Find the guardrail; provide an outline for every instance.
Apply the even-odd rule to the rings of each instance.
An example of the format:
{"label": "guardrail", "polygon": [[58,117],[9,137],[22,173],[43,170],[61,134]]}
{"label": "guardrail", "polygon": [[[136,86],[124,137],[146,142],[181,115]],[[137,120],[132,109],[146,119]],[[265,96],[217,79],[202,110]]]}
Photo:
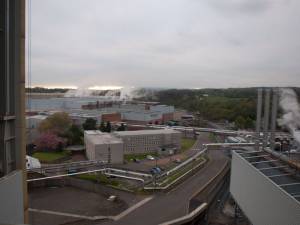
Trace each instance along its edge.
{"label": "guardrail", "polygon": [[121,173],[134,175],[136,176],[147,177],[151,178],[154,177],[150,174],[138,172],[136,172],[128,170],[117,169],[108,167],[107,169],[106,167],[106,170],[111,171],[117,172]]}
{"label": "guardrail", "polygon": [[[120,174],[114,173],[111,172],[115,170],[111,168],[102,168],[100,169],[86,171],[76,172],[73,173],[56,175],[43,177],[39,178],[29,179],[26,181],[29,182],[41,180],[52,179],[65,177],[69,176],[73,176],[82,174],[98,172],[102,172],[106,175],[118,177],[134,180],[140,181],[144,183],[146,181],[142,178],[134,177]],[[148,176],[145,173],[143,177]]]}
{"label": "guardrail", "polygon": [[203,150],[197,153],[193,156],[187,160],[183,162],[177,166],[163,174],[161,176],[167,175],[168,176],[170,175],[179,169],[191,162],[197,158],[201,155],[205,153],[206,153],[207,149],[208,148],[204,148]]}
{"label": "guardrail", "polygon": [[184,216],[170,221],[159,224],[160,225],[180,225],[189,223],[194,224],[193,222],[197,217],[201,215],[201,213],[205,212],[206,208],[207,210],[208,204],[206,203],[202,203],[200,206],[187,215]]}
{"label": "guardrail", "polygon": [[[207,160],[205,160],[203,161],[195,166],[195,167],[192,168],[177,178],[169,184],[166,186],[161,187],[159,186],[151,187],[153,186],[149,187],[144,187],[144,190],[167,190],[175,184],[177,183],[186,176],[193,171],[199,167],[205,164]],[[161,182],[163,183],[157,184],[160,185],[165,182]]]}

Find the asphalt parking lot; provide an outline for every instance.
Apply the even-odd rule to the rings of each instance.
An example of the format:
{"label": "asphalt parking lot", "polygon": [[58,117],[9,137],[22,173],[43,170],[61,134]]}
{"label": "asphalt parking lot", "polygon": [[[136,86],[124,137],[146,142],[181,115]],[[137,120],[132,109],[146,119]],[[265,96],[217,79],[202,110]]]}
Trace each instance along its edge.
{"label": "asphalt parking lot", "polygon": [[[115,202],[108,201],[107,196],[97,193],[85,191],[74,187],[49,187],[45,188],[37,188],[29,191],[29,207],[34,209],[43,210],[56,211],[54,212],[77,214],[87,216],[104,216],[117,215],[129,207],[144,198],[140,196],[134,196],[133,194],[122,192],[119,193],[118,198]],[[78,221],[78,218],[37,212],[30,212],[29,217],[31,225],[55,225],[68,223],[72,223]]]}

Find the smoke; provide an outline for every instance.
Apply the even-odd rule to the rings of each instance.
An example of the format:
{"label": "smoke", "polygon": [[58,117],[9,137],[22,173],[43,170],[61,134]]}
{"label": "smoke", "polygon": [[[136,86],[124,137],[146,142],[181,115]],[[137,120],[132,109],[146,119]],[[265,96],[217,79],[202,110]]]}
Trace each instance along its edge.
{"label": "smoke", "polygon": [[282,109],[284,114],[283,114],[282,118],[278,119],[278,123],[280,126],[288,128],[293,135],[299,144],[300,142],[300,133],[298,130],[300,127],[300,107],[297,96],[294,90],[286,88],[280,90],[280,97],[279,104]]}
{"label": "smoke", "polygon": [[66,92],[64,96],[65,97],[96,97],[100,99],[107,100],[124,101],[124,102],[139,98],[147,98],[151,97],[152,99],[155,94],[156,90],[149,88],[144,88],[126,87],[122,87],[114,89],[109,89],[110,87],[106,89],[102,87],[98,87],[98,91],[96,87],[91,87],[93,88],[84,88],[72,89]]}

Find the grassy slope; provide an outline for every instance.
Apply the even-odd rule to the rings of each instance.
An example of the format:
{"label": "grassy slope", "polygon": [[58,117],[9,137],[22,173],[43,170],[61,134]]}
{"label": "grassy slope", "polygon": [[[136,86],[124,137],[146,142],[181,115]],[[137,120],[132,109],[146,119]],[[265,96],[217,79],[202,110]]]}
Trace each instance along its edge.
{"label": "grassy slope", "polygon": [[191,148],[194,144],[196,140],[194,139],[186,138],[182,138],[181,149],[182,152],[187,150]]}
{"label": "grassy slope", "polygon": [[61,151],[63,152],[37,152],[33,154],[33,157],[39,159],[41,162],[50,163],[54,161],[65,157],[69,155],[69,152],[65,151]]}

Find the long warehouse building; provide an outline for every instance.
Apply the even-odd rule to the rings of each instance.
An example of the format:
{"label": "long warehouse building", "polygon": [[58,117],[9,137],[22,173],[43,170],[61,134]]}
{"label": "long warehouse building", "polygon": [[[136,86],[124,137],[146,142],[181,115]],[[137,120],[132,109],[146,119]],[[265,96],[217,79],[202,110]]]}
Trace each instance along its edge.
{"label": "long warehouse building", "polygon": [[158,152],[162,149],[166,149],[166,150],[171,148],[178,151],[181,147],[181,132],[170,129],[158,129],[156,130],[148,130],[130,131],[126,131],[114,132],[115,135],[123,140],[124,146],[124,154],[135,154],[151,152]]}
{"label": "long warehouse building", "polygon": [[122,131],[111,133],[103,133],[97,130],[85,131],[84,136],[86,151],[86,155],[89,160],[102,160],[106,162],[115,163],[123,163],[123,154],[129,154],[158,153],[162,153],[163,151],[170,152],[167,150],[172,150],[174,152],[181,149],[181,132],[169,129],[160,129],[156,130],[150,130],[128,131]]}

